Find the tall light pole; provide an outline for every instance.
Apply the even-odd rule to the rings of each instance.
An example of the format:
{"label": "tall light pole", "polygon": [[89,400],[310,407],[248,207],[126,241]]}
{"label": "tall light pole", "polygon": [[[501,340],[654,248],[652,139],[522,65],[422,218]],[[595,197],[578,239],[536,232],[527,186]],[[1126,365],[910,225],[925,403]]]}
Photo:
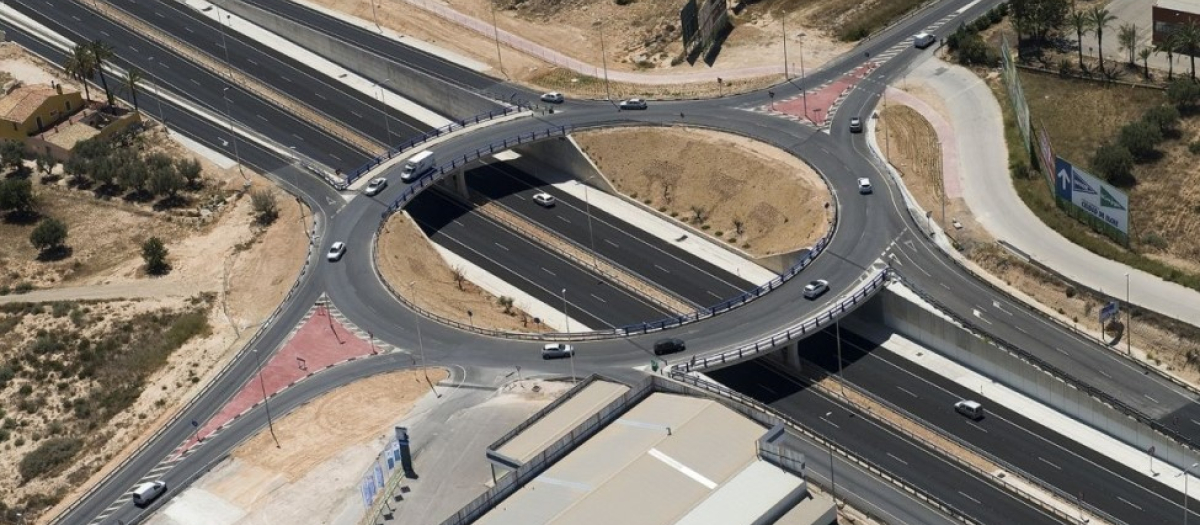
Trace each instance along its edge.
{"label": "tall light pole", "polygon": [[1127,354],[1132,356],[1131,347],[1131,318],[1132,310],[1130,302],[1130,274],[1125,272],[1126,288],[1126,302],[1127,320],[1125,328],[1125,335],[1127,343]]}
{"label": "tall light pole", "polygon": [[[222,46],[224,52],[228,74],[232,79],[233,75],[233,72],[230,59],[229,51],[227,45],[225,33],[225,25],[222,21],[221,11],[217,7],[218,23]],[[230,20],[230,15],[225,14],[224,21],[227,22]]]}
{"label": "tall light pole", "polygon": [[379,22],[376,6],[376,0],[369,0],[372,8],[373,18],[378,31],[382,34],[382,28]]}
{"label": "tall light pole", "polygon": [[1184,501],[1184,517],[1183,524],[1187,525],[1190,513],[1188,507],[1189,503],[1188,488],[1188,480],[1190,471],[1200,465],[1200,463],[1194,463],[1188,467],[1181,473],[1176,475],[1176,477],[1181,475],[1184,476],[1185,484],[1185,489],[1183,503]]}
{"label": "tall light pole", "polygon": [[[423,339],[421,329],[420,316],[415,307],[412,310],[418,338],[419,348],[421,363],[421,367],[427,382],[436,396],[440,397],[437,392],[428,376],[428,370],[426,364],[426,357],[423,343]],[[410,293],[415,296],[415,280],[409,282]]]}
{"label": "tall light pole", "polygon": [[504,69],[502,59],[500,42],[499,42],[497,18],[495,6],[495,1],[489,2],[491,6],[491,12],[493,20],[494,38],[496,47],[498,64],[501,72],[503,74],[507,77],[507,74]]}
{"label": "tall light pole", "polygon": [[[803,56],[804,58],[803,49],[803,40],[807,33],[802,32],[799,35],[800,50],[799,48],[801,72],[801,83],[804,84],[806,77]],[[802,86],[802,96],[805,118],[812,123],[812,120],[808,113],[807,98],[807,89]],[[785,40],[785,46],[786,44],[786,38]]]}
{"label": "tall light pole", "polygon": [[602,56],[602,61],[606,91],[606,100],[610,101],[612,100],[608,77],[606,57],[606,52],[603,28],[603,22],[601,21],[598,28],[600,33],[600,39],[602,51],[601,58]]}
{"label": "tall light pole", "polygon": [[240,158],[237,139],[233,124],[231,113],[231,102],[227,94],[229,86],[224,87],[222,92],[225,103],[230,135],[239,171],[245,178],[245,175]]}
{"label": "tall light pole", "polygon": [[[384,88],[384,84],[390,81],[390,77],[375,84],[378,89],[381,105],[380,110],[385,120],[386,138],[384,142],[386,147],[390,152],[390,142],[392,139],[392,134],[390,130],[390,119],[386,111],[386,106]],[[373,6],[375,0],[371,0]]]}
{"label": "tall light pole", "polygon": [[[171,133],[165,116],[161,102],[161,97],[159,91],[158,83],[156,81],[154,85],[156,99],[159,111],[159,118],[162,123],[168,136]],[[155,62],[155,57],[151,56],[147,58],[151,62]]]}
{"label": "tall light pole", "polygon": [[789,75],[788,63],[786,21],[786,13],[781,15],[781,28],[783,44],[783,53],[785,76],[785,80],[790,80]]}
{"label": "tall light pole", "polygon": [[598,268],[598,261],[594,241],[594,237],[592,223],[592,218],[590,212],[590,202],[589,197],[588,186],[585,182],[583,185],[584,189],[586,213],[588,222],[589,240],[593,258],[593,265]]}
{"label": "tall light pole", "polygon": [[267,416],[268,424],[271,435],[277,447],[280,448],[280,444],[273,428],[273,421],[269,406],[269,402],[264,382],[262,360],[257,348],[253,348],[252,351],[256,358],[260,387],[262,391],[265,411]]}
{"label": "tall light pole", "polygon": [[838,377],[841,390],[844,399],[846,396],[844,388],[844,381],[843,367],[840,332],[840,318],[835,322],[835,326],[837,345]]}
{"label": "tall light pole", "polygon": [[[567,310],[567,302],[566,297],[567,289],[563,287],[562,291],[564,320],[566,328],[566,332],[570,334],[569,322],[569,318]],[[569,360],[572,380],[572,384],[576,382],[576,376],[574,364],[574,350],[573,347],[568,356]]]}
{"label": "tall light pole", "polygon": [[939,192],[941,199],[941,224],[944,229],[946,227],[945,216],[945,188],[944,173],[942,157],[942,146],[940,139],[936,141],[937,147],[937,169],[939,185]]}
{"label": "tall light pole", "polygon": [[[830,463],[830,476],[831,482],[830,489],[835,508],[837,504],[836,499],[836,491],[835,470],[833,441],[827,439],[829,451]],[[824,415],[828,419],[832,414],[832,412],[828,412]]]}

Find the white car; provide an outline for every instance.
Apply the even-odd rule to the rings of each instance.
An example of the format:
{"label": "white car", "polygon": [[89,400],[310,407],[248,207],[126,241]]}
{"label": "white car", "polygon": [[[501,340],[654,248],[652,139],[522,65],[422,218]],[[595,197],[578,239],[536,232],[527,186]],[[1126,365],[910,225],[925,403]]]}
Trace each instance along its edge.
{"label": "white car", "polygon": [[857,182],[858,182],[859,194],[870,194],[874,191],[870,180],[864,177],[865,178],[859,178]]}
{"label": "white car", "polygon": [[563,343],[554,343],[544,345],[542,349],[542,358],[545,359],[568,357],[574,356],[574,347],[571,345]]}
{"label": "white car", "polygon": [[936,37],[929,33],[925,32],[921,32],[913,36],[913,43],[916,48],[921,49],[925,49],[936,42]]}
{"label": "white car", "polygon": [[806,299],[814,299],[820,296],[829,290],[828,282],[825,280],[814,280],[807,284],[804,288],[803,294]]}
{"label": "white car", "polygon": [[642,99],[636,98],[621,101],[618,108],[623,109],[633,109],[642,110],[647,109],[648,106],[646,101]]}
{"label": "white car", "polygon": [[380,177],[371,180],[364,190],[364,194],[368,196],[374,196],[381,192],[387,185],[387,179]]}
{"label": "white car", "polygon": [[346,243],[339,241],[332,244],[327,255],[328,262],[336,262],[340,260],[346,252]]}
{"label": "white car", "polygon": [[559,104],[564,102],[564,97],[561,93],[555,92],[548,92],[541,95],[540,100],[544,102],[551,103]]}
{"label": "white car", "polygon": [[849,131],[852,133],[860,133],[863,131],[863,127],[862,122],[860,117],[851,117],[849,121]]}
{"label": "white car", "polygon": [[549,208],[549,207],[553,207],[556,203],[556,199],[551,195],[547,193],[543,192],[539,192],[533,196],[534,202],[541,206]]}

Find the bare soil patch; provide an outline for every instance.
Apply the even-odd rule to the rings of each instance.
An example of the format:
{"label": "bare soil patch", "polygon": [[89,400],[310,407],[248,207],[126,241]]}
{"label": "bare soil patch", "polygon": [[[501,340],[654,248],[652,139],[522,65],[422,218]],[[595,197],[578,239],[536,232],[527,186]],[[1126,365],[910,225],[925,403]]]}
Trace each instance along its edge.
{"label": "bare soil patch", "polygon": [[[687,223],[724,243],[759,257],[791,252],[811,245],[826,232],[830,218],[823,206],[830,201],[829,191],[821,177],[803,161],[779,149],[742,137],[707,130],[674,128],[622,128],[584,132],[573,135],[583,150],[621,193],[670,217]],[[629,144],[636,144],[648,154],[629,154]]]}
{"label": "bare soil patch", "polygon": [[550,331],[545,325],[532,323],[532,318],[516,303],[507,314],[497,298],[461,276],[455,268],[451,268],[434,248],[429,240],[406,212],[398,212],[390,216],[378,239],[376,261],[383,278],[395,292],[422,309],[444,318],[477,327],[499,330],[529,332]]}

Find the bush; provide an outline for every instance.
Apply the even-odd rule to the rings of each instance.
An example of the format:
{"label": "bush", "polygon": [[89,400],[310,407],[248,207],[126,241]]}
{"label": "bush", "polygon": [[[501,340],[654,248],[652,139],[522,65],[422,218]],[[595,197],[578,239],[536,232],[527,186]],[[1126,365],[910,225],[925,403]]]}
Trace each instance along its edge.
{"label": "bush", "polygon": [[30,234],[30,243],[37,249],[44,252],[58,248],[62,246],[68,236],[68,229],[65,223],[57,219],[51,218],[47,218],[39,223]]}
{"label": "bush", "polygon": [[28,179],[14,178],[0,182],[0,211],[10,211],[18,213],[27,213],[33,211],[36,205],[36,199],[33,193],[32,184]]}
{"label": "bush", "polygon": [[1155,148],[1163,140],[1163,136],[1157,127],[1144,121],[1129,123],[1120,129],[1118,143],[1126,148],[1137,162],[1143,162],[1153,159],[1157,153]]}
{"label": "bush", "polygon": [[1182,111],[1188,110],[1194,107],[1198,100],[1200,102],[1200,85],[1186,78],[1180,78],[1175,80],[1168,85],[1167,92],[1167,97],[1169,101]]}
{"label": "bush", "polygon": [[988,66],[995,62],[995,59],[980,35],[976,33],[969,33],[959,39],[957,57],[959,62],[965,65],[981,65]]}
{"label": "bush", "polygon": [[1131,173],[1134,161],[1133,156],[1127,148],[1122,145],[1104,144],[1098,148],[1092,161],[1092,167],[1108,182],[1115,185],[1125,187],[1131,186],[1137,182]]}
{"label": "bush", "polygon": [[1153,247],[1160,250],[1166,250],[1168,247],[1168,242],[1156,233],[1148,233],[1142,236],[1141,242],[1146,245]]}
{"label": "bush", "polygon": [[151,237],[144,242],[141,248],[142,256],[145,262],[147,273],[151,275],[163,275],[169,272],[170,266],[167,262],[167,257],[169,253],[160,239],[156,237]]}
{"label": "bush", "polygon": [[23,480],[27,482],[41,475],[52,472],[68,463],[82,448],[83,443],[79,438],[55,437],[46,440],[34,450],[27,454],[20,462],[19,470]]}
{"label": "bush", "polygon": [[1157,129],[1163,136],[1174,135],[1178,130],[1178,125],[1180,121],[1180,114],[1177,108],[1167,105],[1161,105],[1149,109],[1143,114],[1142,121],[1147,124]]}
{"label": "bush", "polygon": [[260,190],[251,193],[251,201],[255,220],[259,225],[264,226],[270,225],[278,218],[279,214],[278,206],[274,194],[267,190]]}

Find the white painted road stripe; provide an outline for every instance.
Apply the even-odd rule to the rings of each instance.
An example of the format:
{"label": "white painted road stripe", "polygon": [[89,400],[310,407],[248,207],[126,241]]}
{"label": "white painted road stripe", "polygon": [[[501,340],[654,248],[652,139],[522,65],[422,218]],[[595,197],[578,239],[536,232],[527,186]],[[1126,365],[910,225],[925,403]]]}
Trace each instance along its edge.
{"label": "white painted road stripe", "polygon": [[717,484],[695,471],[687,467],[678,461],[669,457],[656,449],[651,449],[648,453],[652,456],[675,469],[711,490],[716,488]]}
{"label": "white painted road stripe", "polygon": [[960,15],[974,6],[978,4],[981,0],[975,0],[955,11],[955,15]]}

